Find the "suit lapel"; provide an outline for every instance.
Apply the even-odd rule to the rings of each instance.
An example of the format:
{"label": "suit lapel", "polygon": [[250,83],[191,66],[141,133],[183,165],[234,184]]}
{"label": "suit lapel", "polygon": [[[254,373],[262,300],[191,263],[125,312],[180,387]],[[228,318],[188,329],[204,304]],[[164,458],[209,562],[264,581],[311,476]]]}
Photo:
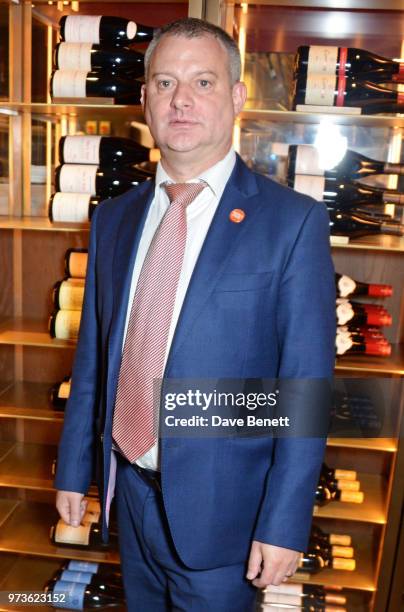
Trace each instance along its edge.
{"label": "suit lapel", "polygon": [[[236,164],[211,223],[191,278],[177,324],[166,365],[165,374],[169,373],[170,366],[204,304],[208,299],[221,273],[226,266],[237,243],[242,237],[250,226],[259,207],[257,200],[253,197],[258,191],[254,175],[237,155]],[[246,214],[244,219],[241,223],[232,222],[229,217],[233,209],[240,209]]]}

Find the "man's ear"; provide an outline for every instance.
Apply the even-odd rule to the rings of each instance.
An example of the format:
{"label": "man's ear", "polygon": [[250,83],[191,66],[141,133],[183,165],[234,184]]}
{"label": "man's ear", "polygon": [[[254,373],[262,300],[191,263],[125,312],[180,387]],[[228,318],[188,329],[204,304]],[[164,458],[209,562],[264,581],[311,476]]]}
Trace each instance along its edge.
{"label": "man's ear", "polygon": [[247,96],[247,91],[246,87],[244,83],[239,81],[234,84],[232,90],[232,94],[233,104],[235,116],[237,116],[241,111],[245,103]]}
{"label": "man's ear", "polygon": [[145,104],[146,94],[146,85],[144,84],[142,84],[141,91],[140,103],[144,111]]}

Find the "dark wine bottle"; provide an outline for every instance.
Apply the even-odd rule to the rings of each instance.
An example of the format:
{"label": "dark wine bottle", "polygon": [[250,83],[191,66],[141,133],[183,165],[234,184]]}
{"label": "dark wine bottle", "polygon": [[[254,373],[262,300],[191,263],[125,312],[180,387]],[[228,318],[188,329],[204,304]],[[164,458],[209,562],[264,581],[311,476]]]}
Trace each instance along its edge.
{"label": "dark wine bottle", "polygon": [[98,196],[92,195],[88,193],[69,193],[57,192],[52,195],[49,202],[48,211],[48,215],[51,222],[61,222],[84,223],[89,221],[96,207],[102,199]]}
{"label": "dark wine bottle", "polygon": [[141,87],[141,82],[133,79],[124,79],[108,72],[79,70],[55,70],[52,75],[50,85],[50,89],[52,98],[85,98],[100,97],[113,98],[116,105],[117,104],[139,105],[140,101]]}
{"label": "dark wine bottle", "polygon": [[141,145],[135,141],[127,138],[94,136],[63,136],[59,142],[59,156],[62,164],[91,164],[106,168],[122,164],[137,164],[146,161],[157,162],[160,157],[159,149],[150,149]]}
{"label": "dark wine bottle", "polygon": [[[51,578],[44,587],[45,593],[53,593],[53,597],[54,605],[59,608],[66,608],[78,610],[93,609],[103,609],[113,606],[122,606],[123,602],[122,598],[118,598],[113,594],[105,593],[90,584],[85,584],[77,582],[70,582],[59,580],[55,581]],[[57,595],[61,596],[57,604]]]}
{"label": "dark wine bottle", "polygon": [[63,569],[58,569],[54,574],[52,578],[55,582],[59,580],[70,582],[76,582],[90,585],[96,589],[111,596],[121,599],[124,597],[124,592],[122,583],[119,585],[112,582],[108,582],[107,578],[96,573]]}
{"label": "dark wine bottle", "polygon": [[359,183],[347,182],[319,176],[301,175],[295,175],[291,186],[297,191],[310,196],[319,201],[324,201],[328,207],[343,209],[355,208],[359,206],[373,205],[391,203],[402,205],[404,204],[404,194],[394,191],[377,188],[372,186]]}
{"label": "dark wine bottle", "polygon": [[370,283],[359,282],[346,275],[343,275],[336,273],[335,277],[336,281],[337,294],[341,297],[344,298],[355,295],[363,295],[375,297],[387,297],[393,295],[393,289],[391,285]]}
{"label": "dark wine bottle", "polygon": [[301,596],[297,594],[292,594],[280,592],[274,592],[267,588],[264,593],[262,610],[268,610],[266,606],[270,606],[268,609],[276,611],[287,610],[298,612],[347,612],[345,608],[341,607],[334,607],[335,602],[331,600],[331,602],[327,600],[327,595],[321,595],[309,594],[306,596]]}
{"label": "dark wine bottle", "polygon": [[111,546],[116,546],[118,542],[118,534],[110,526],[109,531],[109,542],[107,545],[102,539],[100,523],[88,523],[73,527],[67,524],[60,518],[56,525],[51,525],[50,538],[53,544],[57,546],[65,546],[77,548],[81,548],[95,550],[102,550]]}
{"label": "dark wine bottle", "polygon": [[330,169],[322,169],[321,164],[320,153],[316,147],[308,145],[290,145],[288,151],[288,162],[287,179],[289,183],[293,184],[294,176],[299,174],[304,175],[324,176],[326,178],[351,181],[365,177],[382,174],[396,174],[400,175],[404,174],[404,164],[397,164],[375,160],[365,156],[355,151],[348,149],[340,162],[334,167]]}
{"label": "dark wine bottle", "polygon": [[386,82],[391,81],[404,82],[404,64],[384,57],[363,49],[331,46],[299,46],[295,58],[295,74],[315,73],[355,79],[357,81],[367,80],[373,82]]}
{"label": "dark wine bottle", "polygon": [[365,81],[358,83],[354,80],[349,78],[339,79],[334,76],[315,74],[299,75],[294,82],[293,101],[293,110],[298,105],[310,105],[344,107],[360,107],[362,114],[393,113],[399,113],[404,112],[404,92],[397,91],[383,87],[375,83]]}
{"label": "dark wine bottle", "polygon": [[355,212],[351,212],[335,209],[337,210],[329,210],[330,222],[330,231],[331,235],[341,235],[353,238],[375,234],[389,234],[401,236],[403,234],[402,230],[402,226],[386,222],[381,222],[366,216],[357,214]]}
{"label": "dark wine bottle", "polygon": [[70,248],[66,250],[65,257],[65,272],[67,277],[82,278],[84,279],[86,275],[88,256],[88,250],[80,248]]}
{"label": "dark wine bottle", "polygon": [[70,394],[71,381],[71,377],[67,376],[59,383],[50,388],[50,398],[51,402],[56,409],[60,410],[64,410],[67,400]]}
{"label": "dark wine bottle", "polygon": [[319,527],[315,524],[312,524],[310,535],[310,541],[317,541],[324,544],[328,544],[342,546],[351,546],[352,542],[351,536],[346,534],[339,534],[329,533],[324,531]]}
{"label": "dark wine bottle", "polygon": [[326,481],[320,481],[317,487],[315,495],[315,504],[321,506],[328,504],[332,501],[336,501],[356,503],[362,503],[364,498],[363,492],[359,491],[343,491],[339,489],[331,490],[328,487]]}
{"label": "dark wine bottle", "polygon": [[82,310],[84,294],[84,279],[76,278],[70,278],[55,282],[52,293],[53,302],[55,309],[76,310]]}
{"label": "dark wine bottle", "polygon": [[391,345],[378,342],[372,342],[368,340],[355,339],[349,336],[346,336],[342,334],[337,334],[336,339],[336,353],[338,357],[347,354],[364,354],[374,356],[386,357],[391,355]]}
{"label": "dark wine bottle", "polygon": [[56,45],[54,56],[54,65],[57,70],[81,70],[89,72],[94,71],[107,71],[114,74],[121,75],[129,75],[133,78],[144,76],[144,54],[124,47],[109,47],[88,43],[77,43],[61,42]]}
{"label": "dark wine bottle", "polygon": [[337,301],[336,312],[338,325],[344,325],[349,322],[358,325],[383,326],[390,326],[392,323],[392,318],[388,311],[376,309],[367,309],[365,304],[354,303],[350,302],[344,298],[338,298]]}
{"label": "dark wine bottle", "polygon": [[[317,586],[318,585],[291,583],[286,581],[277,586],[269,584],[263,592],[264,602],[270,601],[273,594],[283,594],[291,596],[298,597],[300,602],[307,597],[308,599],[314,598],[325,603],[343,605],[347,604],[347,597],[340,593],[342,589],[337,587]],[[299,603],[292,605],[300,605]]]}
{"label": "dark wine bottle", "polygon": [[331,567],[334,569],[338,569],[350,571],[354,570],[356,566],[354,559],[334,558],[330,561],[324,559],[315,552],[306,551],[301,558],[298,570],[312,574],[316,573],[327,567]]}
{"label": "dark wine bottle", "polygon": [[84,193],[96,195],[103,199],[114,197],[123,193],[134,187],[136,187],[146,180],[150,178],[147,174],[140,170],[124,168],[124,170],[119,168],[103,169],[97,165],[83,164],[65,164],[58,166],[55,170],[55,187],[57,192],[70,193]]}
{"label": "dark wine bottle", "polygon": [[111,44],[119,46],[124,46],[129,43],[140,42],[148,42],[152,40],[154,29],[149,26],[142,25],[121,17],[111,16],[70,15],[61,17],[59,22],[60,28],[60,35],[63,41],[77,43],[84,42],[98,44]]}
{"label": "dark wine bottle", "polygon": [[94,574],[105,580],[108,584],[112,584],[120,587],[123,585],[121,572],[116,569],[120,566],[103,563],[90,562],[73,560],[63,563],[62,569],[78,572],[85,572]]}
{"label": "dark wine bottle", "polygon": [[52,338],[67,340],[76,340],[78,336],[81,317],[81,311],[65,310],[57,310],[52,313],[49,319],[48,328],[49,328],[49,332]]}
{"label": "dark wine bottle", "polygon": [[330,560],[335,557],[342,558],[354,558],[354,549],[350,546],[332,545],[328,543],[325,543],[314,540],[310,540],[307,549],[312,552],[316,552],[321,555],[325,559]]}
{"label": "dark wine bottle", "polygon": [[334,479],[357,480],[357,472],[353,470],[349,470],[338,468],[332,468],[328,466],[324,461],[321,468],[321,473],[324,477]]}

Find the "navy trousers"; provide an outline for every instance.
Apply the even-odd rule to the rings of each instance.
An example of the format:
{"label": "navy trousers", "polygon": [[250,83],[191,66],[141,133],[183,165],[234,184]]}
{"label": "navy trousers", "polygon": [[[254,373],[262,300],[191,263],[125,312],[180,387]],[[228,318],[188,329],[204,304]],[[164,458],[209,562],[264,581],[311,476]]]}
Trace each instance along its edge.
{"label": "navy trousers", "polygon": [[121,562],[128,612],[252,612],[255,608],[256,590],[245,578],[246,564],[237,564],[206,570],[195,570],[187,568],[180,560],[173,544],[159,493],[139,475],[129,463],[119,457],[115,493]]}

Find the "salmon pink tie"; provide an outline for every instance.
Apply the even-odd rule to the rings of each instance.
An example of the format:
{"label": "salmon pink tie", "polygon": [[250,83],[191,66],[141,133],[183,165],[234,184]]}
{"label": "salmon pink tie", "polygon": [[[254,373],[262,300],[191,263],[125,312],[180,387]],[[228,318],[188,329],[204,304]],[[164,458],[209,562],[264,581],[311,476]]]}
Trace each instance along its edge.
{"label": "salmon pink tie", "polygon": [[113,420],[113,439],[127,459],[132,463],[150,449],[157,441],[158,410],[154,410],[153,401],[154,379],[161,379],[163,375],[165,356],[177,289],[184,256],[187,232],[186,217],[186,208],[205,187],[205,183],[176,183],[163,185],[170,199],[170,204],[154,236],[144,261],[139,277],[131,309],[121,362]]}

